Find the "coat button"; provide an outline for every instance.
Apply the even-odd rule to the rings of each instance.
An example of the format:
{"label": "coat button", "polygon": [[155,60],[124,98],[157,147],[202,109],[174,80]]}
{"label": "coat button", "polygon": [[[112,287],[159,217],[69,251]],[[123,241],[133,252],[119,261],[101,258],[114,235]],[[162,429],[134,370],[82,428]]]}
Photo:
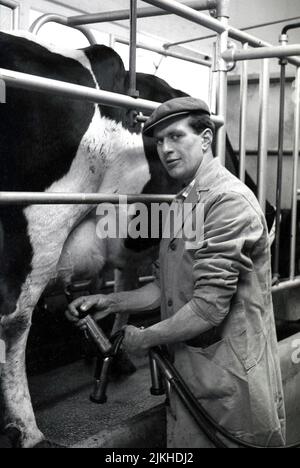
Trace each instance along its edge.
{"label": "coat button", "polygon": [[168,307],[172,307],[173,305],[173,301],[174,300],[170,299],[168,301]]}

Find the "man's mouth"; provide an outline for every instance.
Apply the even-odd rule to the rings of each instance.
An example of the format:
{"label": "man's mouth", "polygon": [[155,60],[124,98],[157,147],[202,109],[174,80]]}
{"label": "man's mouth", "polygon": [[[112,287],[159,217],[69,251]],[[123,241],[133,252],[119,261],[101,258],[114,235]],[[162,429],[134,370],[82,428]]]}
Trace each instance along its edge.
{"label": "man's mouth", "polygon": [[179,164],[177,163],[181,160],[179,159],[169,159],[171,160],[167,160],[166,163],[168,167],[171,167],[177,164]]}

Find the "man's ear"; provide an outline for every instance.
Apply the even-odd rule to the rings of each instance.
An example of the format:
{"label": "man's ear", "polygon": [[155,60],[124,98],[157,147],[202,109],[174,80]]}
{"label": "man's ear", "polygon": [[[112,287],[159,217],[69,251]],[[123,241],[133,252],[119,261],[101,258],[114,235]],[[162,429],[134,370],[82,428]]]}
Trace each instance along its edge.
{"label": "man's ear", "polygon": [[208,151],[208,149],[212,146],[213,140],[213,133],[210,129],[207,129],[203,132],[202,137],[203,145],[202,143],[203,150],[204,152]]}

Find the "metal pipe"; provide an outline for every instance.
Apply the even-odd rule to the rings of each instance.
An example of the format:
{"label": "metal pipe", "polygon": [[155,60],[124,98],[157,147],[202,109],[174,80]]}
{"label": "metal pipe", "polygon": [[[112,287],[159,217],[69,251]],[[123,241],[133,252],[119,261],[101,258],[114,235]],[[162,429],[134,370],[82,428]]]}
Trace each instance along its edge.
{"label": "metal pipe", "polygon": [[[22,73],[0,68],[0,79],[4,80],[7,86],[38,92],[44,92],[59,96],[106,105],[113,107],[123,107],[143,112],[150,115],[160,104],[155,102],[142,99],[135,99],[129,96],[119,94],[95,89],[73,84]],[[223,116],[212,116],[212,121],[218,126],[224,125]]]}
{"label": "metal pipe", "polygon": [[279,284],[272,287],[272,293],[276,293],[277,292],[291,289],[298,288],[300,287],[300,278],[298,277],[295,278],[295,279],[288,281],[284,281]]}
{"label": "metal pipe", "polygon": [[212,113],[216,113],[217,111],[218,89],[218,85],[217,64],[217,44],[215,41],[213,44],[213,61],[211,71],[210,83],[209,98],[209,106]]}
{"label": "metal pipe", "polygon": [[[154,281],[155,279],[155,277],[153,276],[147,276],[145,277],[140,277],[138,281],[139,283],[139,285],[145,285],[150,283]],[[104,283],[104,288],[115,288],[116,284],[116,282],[114,281],[108,281]]]}
{"label": "metal pipe", "polygon": [[[90,29],[83,26],[76,27],[69,24],[68,18],[60,15],[52,14],[47,14],[40,17],[34,22],[32,24],[29,31],[36,35],[37,35],[42,27],[46,24],[50,22],[55,22],[62,25],[75,28],[83,32],[89,40],[91,44],[96,44],[97,42],[94,36],[91,32]],[[202,54],[198,54],[199,58],[188,55],[189,51],[187,49],[187,54],[183,53],[166,51],[166,49],[154,46],[151,46],[141,42],[137,42],[136,47],[142,49],[161,54],[167,57],[175,58],[209,67],[211,66],[210,59],[206,60]],[[110,35],[110,47],[114,48],[116,42],[126,45],[130,46],[130,41],[127,39]]]}
{"label": "metal pipe", "polygon": [[11,9],[12,11],[13,9],[13,19],[12,23],[13,29],[19,29],[20,11],[20,5],[16,1],[10,0],[1,0],[1,5],[2,5]]}
{"label": "metal pipe", "polygon": [[[225,167],[226,153],[226,130],[227,132],[226,123],[227,118],[228,84],[228,72],[227,65],[222,58],[222,54],[224,50],[227,50],[228,38],[228,34],[227,29],[219,35],[217,46],[217,58],[219,81],[219,88],[217,104],[217,114],[224,116],[224,126],[219,128],[217,132],[216,143],[216,155],[220,160],[220,161]],[[224,16],[219,18],[219,22],[224,26],[228,25],[228,16]]]}
{"label": "metal pipe", "polygon": [[0,68],[0,78],[5,81],[7,86],[40,92],[45,92],[68,98],[93,102],[114,107],[124,107],[147,113],[151,113],[161,104],[141,99],[134,99],[128,96],[110,92],[95,89],[60,81],[44,78]]}
{"label": "metal pipe", "polygon": [[[130,19],[130,12],[127,8],[126,10],[120,10],[105,12],[98,13],[94,14],[80,15],[74,16],[69,18],[69,26],[75,26],[85,24],[85,25],[99,23],[115,21],[128,20]],[[212,0],[190,0],[185,2],[185,5],[196,10],[203,11],[213,9],[216,7],[216,1]],[[171,13],[160,8],[142,8],[137,10],[137,18],[144,18],[168,15]]]}
{"label": "metal pipe", "polygon": [[[241,79],[240,100],[240,123],[239,140],[240,144],[239,161],[239,177],[242,182],[245,182],[246,166],[246,149],[247,151],[246,142],[247,116],[248,100],[248,62],[244,61],[242,65]],[[248,44],[243,44],[244,49],[248,48]]]}
{"label": "metal pipe", "polygon": [[1,0],[1,5],[5,6],[9,8],[14,9],[18,7],[19,6],[17,2],[13,0]]}
{"label": "metal pipe", "polygon": [[61,24],[65,26],[68,26],[68,19],[66,16],[54,14],[44,14],[35,20],[31,25],[28,31],[36,35],[37,35],[41,28],[46,24],[50,22],[55,22],[59,24]]}
{"label": "metal pipe", "polygon": [[298,23],[289,24],[285,26],[282,30],[282,35],[287,35],[287,33],[291,30],[300,28],[300,22],[296,22]]}
{"label": "metal pipe", "polygon": [[116,44],[117,40],[116,42],[116,36],[114,34],[110,34],[109,37],[109,47],[113,49],[115,49]]}
{"label": "metal pipe", "polygon": [[[171,52],[161,47],[151,45],[151,46],[141,42],[137,42],[136,46],[141,49],[146,50],[160,54],[164,56],[178,59],[189,62],[194,63],[208,67],[211,67],[211,61],[200,58],[198,58],[188,55],[189,51],[187,49],[187,54],[183,53],[175,52]],[[116,42],[126,45],[130,45],[130,41],[127,39],[119,37],[116,37]]]}
{"label": "metal pipe", "polygon": [[[268,48],[273,47],[275,46],[254,36],[246,32],[240,30],[236,28],[229,26],[229,37],[240,42],[245,43],[249,43],[249,46],[259,48],[265,47]],[[291,57],[287,60],[292,64],[298,66],[300,66],[300,59],[296,58],[291,58]]]}
{"label": "metal pipe", "polygon": [[[266,27],[284,23],[288,21],[294,21],[300,19],[299,15],[298,17],[293,17],[289,18],[281,19],[277,21],[266,22],[264,23],[260,23],[240,29],[240,31],[248,31],[261,28],[265,28]],[[198,42],[215,38],[214,34],[206,36],[199,36],[185,40],[168,43],[168,46],[171,47],[179,46],[195,42]]]}
{"label": "metal pipe", "polygon": [[[40,17],[30,26],[29,31],[34,34],[37,35],[42,27],[50,22],[54,22],[63,25],[67,27],[72,27],[68,23],[68,18],[64,16],[60,15],[52,14],[45,14]],[[93,34],[90,29],[83,26],[79,26],[77,27],[73,27],[83,33],[91,45],[97,44],[98,42]]]}
{"label": "metal pipe", "polygon": [[145,2],[165,10],[176,15],[212,30],[220,34],[227,30],[225,25],[221,24],[221,22],[203,13],[199,13],[185,4],[180,3],[174,0],[145,0]]}
{"label": "metal pipe", "polygon": [[297,216],[298,194],[298,173],[299,153],[300,133],[299,135],[300,127],[300,67],[298,67],[296,74],[295,106],[295,118],[294,153],[293,180],[292,205],[292,212],[291,235],[290,265],[290,280],[294,280],[295,276],[296,246],[297,226]]}
{"label": "metal pipe", "polygon": [[[243,31],[228,25],[222,24],[217,20],[213,18],[210,18],[206,15],[196,12],[190,8],[174,0],[143,0],[147,3],[157,6],[195,23],[201,25],[218,33],[228,31],[229,37],[243,43],[249,43],[249,46],[256,47],[273,47],[273,45]],[[300,59],[289,58],[289,63],[300,67]]]}
{"label": "metal pipe", "polygon": [[130,54],[129,61],[129,96],[136,98],[139,96],[139,92],[137,90],[136,66],[136,54],[137,46],[136,48],[137,40],[137,0],[130,0],[130,37],[129,56]]}
{"label": "metal pipe", "polygon": [[92,205],[101,203],[122,204],[132,204],[140,202],[143,203],[172,203],[175,196],[167,195],[145,195],[141,194],[133,195],[117,195],[93,193],[80,193],[30,192],[0,192],[0,205],[14,204],[19,205],[36,204],[40,205],[71,204],[92,204]]}
{"label": "metal pipe", "polygon": [[261,75],[260,86],[260,105],[259,128],[258,158],[258,199],[262,209],[265,213],[266,205],[266,176],[267,170],[268,148],[268,111],[269,91],[270,79],[269,60],[263,60],[263,66]]}
{"label": "metal pipe", "polygon": [[300,45],[296,44],[283,47],[281,46],[263,47],[252,49],[245,50],[241,49],[229,49],[223,53],[223,59],[228,62],[234,62],[244,60],[254,60],[268,58],[273,58],[288,57],[296,55],[300,55]]}
{"label": "metal pipe", "polygon": [[280,61],[281,66],[280,87],[280,99],[279,122],[278,150],[277,180],[276,197],[276,223],[275,246],[274,263],[273,276],[276,282],[279,280],[279,271],[280,249],[281,220],[282,195],[283,169],[284,145],[284,129],[285,107],[285,92],[286,70],[287,61],[284,59]]}

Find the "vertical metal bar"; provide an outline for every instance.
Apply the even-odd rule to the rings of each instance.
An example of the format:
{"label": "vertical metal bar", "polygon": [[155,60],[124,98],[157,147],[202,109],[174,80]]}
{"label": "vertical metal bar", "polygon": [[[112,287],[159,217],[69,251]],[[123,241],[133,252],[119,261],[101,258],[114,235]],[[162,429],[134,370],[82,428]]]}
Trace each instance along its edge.
{"label": "vertical metal bar", "polygon": [[295,271],[296,249],[297,220],[297,204],[298,199],[297,195],[298,189],[298,175],[299,157],[300,117],[300,67],[298,67],[296,74],[295,106],[295,124],[294,147],[294,155],[293,178],[292,208],[291,238],[290,265],[290,279],[293,280],[295,279]]}
{"label": "vertical metal bar", "polygon": [[114,34],[110,34],[109,37],[109,47],[113,49],[115,49],[116,45],[116,36]]}
{"label": "vertical metal bar", "polygon": [[137,84],[136,79],[136,61],[137,39],[137,0],[130,0],[130,53],[129,70],[130,80],[129,91],[129,95],[133,97],[138,97],[139,93],[138,93],[136,88]]}
{"label": "vertical metal bar", "polygon": [[20,7],[19,5],[15,7],[13,11],[13,29],[15,30],[20,29]]}
{"label": "vertical metal bar", "polygon": [[[224,126],[218,129],[217,133],[216,144],[216,154],[219,158],[222,164],[225,165],[226,153],[226,134],[227,128],[226,124],[227,118],[227,84],[227,74],[228,74],[226,62],[223,60],[222,56],[223,52],[227,50],[228,42],[228,33],[227,29],[219,35],[218,42],[217,52],[218,58],[218,64],[219,84],[217,108],[217,114],[224,117]],[[220,23],[226,28],[228,27],[228,17],[219,17]]]}
{"label": "vertical metal bar", "polygon": [[[240,127],[239,140],[240,144],[239,167],[239,176],[241,181],[245,183],[246,163],[246,139],[247,117],[248,91],[248,62],[244,61],[242,65],[241,82],[240,107]],[[244,44],[244,49],[248,48],[248,44]]]}
{"label": "vertical metal bar", "polygon": [[281,68],[280,85],[280,98],[279,121],[278,151],[277,179],[276,196],[276,228],[275,243],[274,266],[273,272],[274,280],[277,281],[279,280],[279,271],[280,249],[281,216],[282,196],[282,188],[283,166],[284,144],[284,128],[285,106],[285,95],[286,67],[287,63],[286,58],[280,61]]}
{"label": "vertical metal bar", "polygon": [[217,114],[217,96],[218,92],[217,81],[217,45],[215,41],[213,44],[213,49],[212,66],[210,72],[210,79],[209,100],[209,105],[210,109],[213,114]]}
{"label": "vertical metal bar", "polygon": [[269,93],[270,77],[269,60],[264,59],[263,64],[260,85],[260,107],[259,130],[258,157],[258,199],[264,214],[266,209],[266,176],[267,170],[268,148],[268,111]]}

